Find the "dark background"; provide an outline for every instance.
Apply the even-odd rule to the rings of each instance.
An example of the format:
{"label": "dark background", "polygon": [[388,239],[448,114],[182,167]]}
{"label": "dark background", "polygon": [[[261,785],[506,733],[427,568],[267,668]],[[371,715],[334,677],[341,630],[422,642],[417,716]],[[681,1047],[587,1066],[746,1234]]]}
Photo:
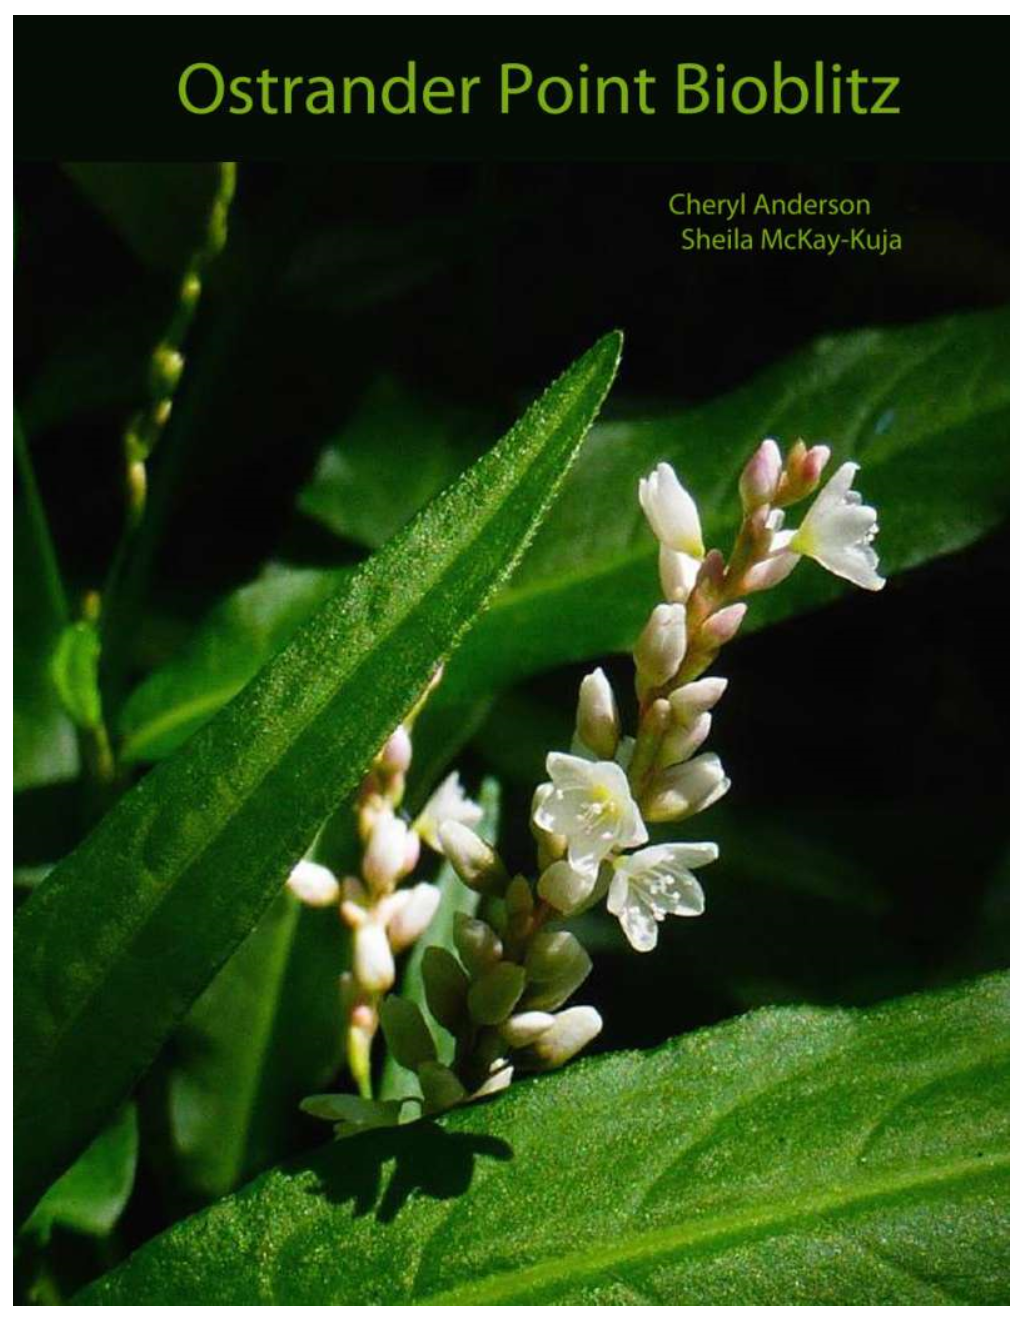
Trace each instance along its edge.
{"label": "dark background", "polygon": [[[183,170],[180,197],[127,240],[56,160],[172,160],[261,155],[241,166],[228,248],[215,267],[194,329],[170,438],[153,461],[154,563],[133,653],[134,678],[168,658],[211,604],[275,556],[310,565],[348,561],[358,552],[295,511],[294,495],[378,375],[386,371],[438,409],[479,408],[493,419],[489,439],[566,363],[612,325],[627,331],[627,352],[609,416],[710,400],[821,333],[998,305],[1007,299],[1006,26],[985,21],[832,20],[577,22],[341,21],[96,19],[18,20],[15,390],[69,585],[77,592],[101,582],[120,528],[120,438],[126,418],[144,396],[146,355],[164,327],[183,260],[172,240],[190,206]],[[1006,964],[1006,538],[1002,532],[969,550],[896,578],[879,597],[858,593],[829,609],[740,640],[726,655],[731,687],[712,732],[735,789],[704,821],[724,856],[704,877],[710,908],[699,923],[666,922],[656,957],[629,954],[609,921],[587,923],[596,967],[584,993],[606,1019],[598,1048],[642,1047],[757,1005],[790,999],[854,1005]],[[895,120],[720,120],[460,122],[437,138],[435,121],[195,120],[176,109],[176,75],[191,58],[304,72],[395,67],[412,54],[445,72],[514,57],[553,73],[588,56],[606,70],[678,58],[747,66],[808,55],[904,75],[907,113]],[[870,224],[903,232],[906,250],[884,257],[680,252],[667,198],[674,192],[863,195],[874,203]],[[492,769],[505,781],[504,847],[513,862],[531,861],[525,818],[533,780],[520,769],[563,740],[582,670],[557,670],[507,696],[459,761],[471,786]],[[166,1223],[153,1169],[144,1163],[123,1228],[127,1247]],[[631,682],[625,662],[607,662],[620,690]],[[318,1126],[295,1129],[295,1144],[321,1142]],[[521,746],[515,759],[501,754],[508,728]]]}

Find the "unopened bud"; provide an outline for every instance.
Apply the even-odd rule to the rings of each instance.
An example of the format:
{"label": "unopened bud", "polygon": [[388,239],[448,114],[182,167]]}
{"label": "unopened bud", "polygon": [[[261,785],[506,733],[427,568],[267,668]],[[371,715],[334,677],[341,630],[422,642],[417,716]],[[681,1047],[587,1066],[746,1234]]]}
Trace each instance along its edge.
{"label": "unopened bud", "polygon": [[578,1006],[564,1010],[556,1015],[550,1028],[535,1040],[528,1050],[530,1065],[541,1070],[546,1070],[561,1066],[587,1046],[602,1030],[602,1019],[594,1007]]}
{"label": "unopened bud", "polygon": [[356,980],[361,987],[371,992],[380,993],[392,988],[395,978],[395,966],[392,952],[385,929],[376,921],[367,921],[354,930],[352,965]]}
{"label": "unopened bud", "polygon": [[689,760],[707,738],[711,728],[712,716],[708,713],[702,713],[689,725],[680,725],[670,729],[660,745],[657,761],[660,766],[667,767]]}
{"label": "unopened bud", "polygon": [[440,901],[440,892],[436,885],[429,883],[420,883],[410,888],[399,891],[391,897],[397,901],[386,925],[391,947],[395,954],[402,952],[420,938],[432,921]]}
{"label": "unopened bud", "polygon": [[568,914],[576,912],[591,896],[597,882],[595,877],[577,871],[565,860],[556,861],[542,873],[537,886],[539,895],[561,913]]}
{"label": "unopened bud", "polygon": [[418,1006],[411,1001],[397,996],[388,996],[380,1007],[380,1022],[389,1049],[397,1063],[408,1069],[417,1070],[422,1063],[435,1059],[435,1045],[431,1034]]}
{"label": "unopened bud", "polygon": [[425,1112],[433,1114],[442,1112],[454,1107],[463,1102],[467,1095],[466,1089],[452,1070],[448,1067],[434,1060],[426,1060],[418,1066],[417,1075],[422,1090]]}
{"label": "unopened bud", "polygon": [[181,353],[169,345],[164,344],[157,347],[153,354],[151,365],[151,379],[154,394],[172,394],[178,385],[184,366],[184,359]]}
{"label": "unopened bud", "polygon": [[471,987],[468,994],[468,1008],[472,1019],[481,1025],[495,1026],[504,1021],[512,1012],[523,992],[525,984],[525,969],[511,962],[498,962],[482,974]]}
{"label": "unopened bud", "polygon": [[715,595],[722,590],[725,584],[726,562],[724,557],[719,550],[713,549],[706,556],[700,565],[696,586],[704,593],[709,596]]}
{"label": "unopened bud", "polygon": [[600,759],[611,760],[615,754],[620,734],[620,719],[614,694],[610,682],[601,668],[597,668],[583,679],[580,686],[576,718],[577,734],[586,747]]}
{"label": "unopened bud", "polygon": [[456,913],[454,917],[454,943],[461,960],[469,976],[474,980],[502,958],[502,941],[486,922],[463,913]]}
{"label": "unopened bud", "polygon": [[390,773],[405,773],[410,766],[412,758],[412,746],[410,734],[404,725],[400,725],[389,738],[379,754],[377,759],[383,769]]}
{"label": "unopened bud", "polygon": [[510,1016],[501,1026],[500,1032],[503,1039],[510,1048],[516,1049],[528,1046],[552,1026],[555,1020],[551,1014],[539,1011],[527,1011]]}
{"label": "unopened bud", "polygon": [[362,863],[362,872],[367,882],[376,893],[384,893],[392,889],[400,878],[407,874],[407,864],[410,856],[409,839],[410,832],[405,822],[389,811],[381,811],[374,819]]}
{"label": "unopened bud", "polygon": [[775,440],[768,438],[761,443],[744,468],[739,481],[739,488],[744,511],[749,513],[761,506],[772,503],[783,471],[783,462],[780,450]]}
{"label": "unopened bud", "polygon": [[591,969],[591,958],[574,935],[566,931],[542,930],[533,939],[526,958],[526,967],[528,982],[527,991],[521,1006],[528,1009],[551,1010],[559,1007],[585,980]]}
{"label": "unopened bud", "polygon": [[788,453],[777,503],[788,505],[798,502],[814,492],[832,453],[828,446],[818,445],[808,449],[802,440],[797,440]]}
{"label": "unopened bud", "polygon": [[298,862],[291,872],[287,880],[287,887],[295,897],[308,906],[317,907],[331,907],[337,903],[340,895],[340,885],[331,870],[321,864],[305,859]]}
{"label": "unopened bud", "polygon": [[817,445],[809,449],[801,466],[801,479],[805,495],[811,494],[819,483],[823,472],[831,456],[831,451],[829,447],[824,445]]}
{"label": "unopened bud", "polygon": [[510,880],[507,871],[495,850],[467,826],[456,820],[446,820],[439,826],[438,835],[443,852],[462,881],[470,888],[482,893],[501,894]]}
{"label": "unopened bud", "polygon": [[469,982],[467,975],[459,963],[449,951],[439,946],[430,946],[424,950],[421,966],[426,1002],[432,1015],[440,1025],[456,1035],[464,1019]]}
{"label": "unopened bud", "polygon": [[737,633],[747,612],[747,605],[741,602],[725,607],[710,616],[702,626],[699,633],[699,641],[715,649],[730,641]]}
{"label": "unopened bud", "polygon": [[653,611],[634,649],[634,658],[639,677],[646,687],[656,687],[667,683],[675,674],[684,657],[686,649],[686,613],[683,604],[659,604]]}
{"label": "unopened bud", "polygon": [[712,753],[705,753],[681,764],[673,766],[656,774],[642,804],[642,813],[646,821],[653,822],[675,821],[694,814],[709,807],[729,789],[730,783],[717,756]]}
{"label": "unopened bud", "polygon": [[639,481],[639,502],[657,539],[672,549],[700,558],[704,553],[699,514],[694,500],[682,485],[672,467],[666,463],[659,463],[649,476]]}
{"label": "unopened bud", "polygon": [[660,581],[666,602],[685,604],[697,580],[701,560],[683,552],[674,550],[660,543],[658,560]]}
{"label": "unopened bud", "polygon": [[684,685],[671,693],[669,699],[673,720],[678,726],[690,726],[702,714],[712,709],[720,700],[728,685],[727,678],[711,676],[699,679]]}

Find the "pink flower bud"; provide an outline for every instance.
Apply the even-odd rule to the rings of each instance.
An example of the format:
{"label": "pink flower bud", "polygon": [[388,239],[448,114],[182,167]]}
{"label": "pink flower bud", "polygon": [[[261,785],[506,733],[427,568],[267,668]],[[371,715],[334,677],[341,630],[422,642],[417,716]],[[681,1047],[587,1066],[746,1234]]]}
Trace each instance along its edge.
{"label": "pink flower bud", "polygon": [[817,445],[808,450],[801,466],[801,480],[805,494],[810,494],[817,486],[831,455],[830,447],[823,445]]}
{"label": "pink flower bud", "polygon": [[709,618],[701,628],[700,639],[713,647],[720,647],[732,639],[739,630],[747,610],[747,606],[741,602],[726,607],[718,611]]}
{"label": "pink flower bud", "polygon": [[782,455],[774,439],[768,438],[763,441],[747,463],[740,477],[739,486],[741,498],[745,512],[750,512],[759,507],[771,503],[774,498],[783,468]]}
{"label": "pink flower bud", "polygon": [[390,737],[380,753],[378,758],[384,769],[392,773],[405,773],[411,764],[412,756],[412,745],[409,732],[404,725],[400,725]]}
{"label": "pink flower bud", "polygon": [[405,890],[398,891],[392,898],[399,901],[389,919],[387,928],[390,944],[394,953],[399,953],[417,941],[432,921],[440,900],[440,891],[434,884],[421,883]]}
{"label": "pink flower bud", "polygon": [[362,863],[363,875],[372,889],[380,893],[389,892],[406,872],[409,830],[405,822],[389,812],[381,812],[374,822]]}

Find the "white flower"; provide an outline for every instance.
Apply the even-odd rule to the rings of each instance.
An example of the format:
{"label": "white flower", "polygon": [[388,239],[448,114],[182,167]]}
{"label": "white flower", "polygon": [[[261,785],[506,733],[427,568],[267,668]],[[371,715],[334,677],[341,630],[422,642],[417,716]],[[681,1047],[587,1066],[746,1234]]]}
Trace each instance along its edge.
{"label": "white flower", "polygon": [[438,852],[443,852],[438,831],[444,822],[451,820],[469,826],[477,825],[482,818],[483,812],[479,804],[467,797],[460,781],[458,773],[454,771],[444,779],[430,797],[414,824],[414,829],[430,848]]}
{"label": "white flower", "polygon": [[702,560],[689,554],[671,549],[668,545],[660,544],[658,561],[660,581],[667,602],[685,604],[695,585]]}
{"label": "white flower", "polygon": [[300,901],[312,907],[328,907],[336,904],[340,896],[340,885],[333,873],[327,867],[306,859],[298,862],[288,877],[287,886]]}
{"label": "white flower", "polygon": [[550,753],[546,763],[553,791],[535,796],[534,821],[540,829],[566,838],[568,859],[574,869],[595,876],[601,861],[613,852],[646,842],[648,835],[623,770],[614,762],[592,761],[562,753]]}
{"label": "white flower", "polygon": [[868,590],[880,590],[886,582],[877,572],[878,556],[870,544],[878,531],[877,514],[873,508],[862,503],[860,493],[851,488],[859,464],[848,462],[842,465],[818,495],[799,528],[793,533],[781,533],[773,537],[773,551],[784,549],[811,557],[832,573]]}
{"label": "white flower", "polygon": [[704,911],[704,895],[691,870],[716,860],[719,848],[713,843],[674,843],[650,847],[616,860],[607,905],[609,911],[618,918],[628,941],[637,951],[645,952],[655,948],[658,936],[657,924],[667,915],[698,916]]}
{"label": "white flower", "polygon": [[648,476],[639,480],[639,500],[655,536],[672,550],[679,551],[700,560],[705,554],[698,510],[693,499],[680,482],[671,466],[661,462]]}

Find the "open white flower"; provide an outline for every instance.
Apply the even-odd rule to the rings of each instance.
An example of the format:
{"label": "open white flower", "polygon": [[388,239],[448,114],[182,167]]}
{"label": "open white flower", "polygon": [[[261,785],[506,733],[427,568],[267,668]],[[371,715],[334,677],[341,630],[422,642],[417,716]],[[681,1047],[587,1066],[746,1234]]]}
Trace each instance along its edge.
{"label": "open white flower", "polygon": [[668,463],[659,463],[648,476],[639,480],[639,502],[657,539],[672,550],[681,552],[698,560],[704,558],[705,552],[699,516],[695,502],[679,480],[673,468]]}
{"label": "open white flower", "polygon": [[440,827],[449,819],[473,828],[481,821],[483,813],[481,806],[466,795],[456,770],[446,777],[433,793],[414,823],[414,829],[429,847],[438,852],[443,851],[439,836]]}
{"label": "open white flower", "polygon": [[869,590],[880,590],[886,581],[877,573],[878,557],[871,544],[878,530],[877,514],[874,508],[863,504],[860,493],[851,488],[859,464],[848,462],[842,465],[817,496],[799,528],[793,533],[779,533],[773,536],[772,551],[786,550],[812,558],[834,574]]}
{"label": "open white flower", "polygon": [[615,762],[593,761],[562,753],[550,753],[546,763],[552,786],[551,791],[536,795],[533,818],[538,828],[566,838],[568,861],[573,869],[594,877],[601,862],[612,852],[645,843],[648,837],[640,812],[632,796],[625,772]]}
{"label": "open white flower", "polygon": [[607,903],[608,910],[618,918],[625,935],[635,951],[644,952],[654,949],[658,938],[658,924],[666,915],[697,916],[704,911],[704,894],[691,870],[716,860],[719,848],[713,843],[674,843],[650,847],[616,860]]}

